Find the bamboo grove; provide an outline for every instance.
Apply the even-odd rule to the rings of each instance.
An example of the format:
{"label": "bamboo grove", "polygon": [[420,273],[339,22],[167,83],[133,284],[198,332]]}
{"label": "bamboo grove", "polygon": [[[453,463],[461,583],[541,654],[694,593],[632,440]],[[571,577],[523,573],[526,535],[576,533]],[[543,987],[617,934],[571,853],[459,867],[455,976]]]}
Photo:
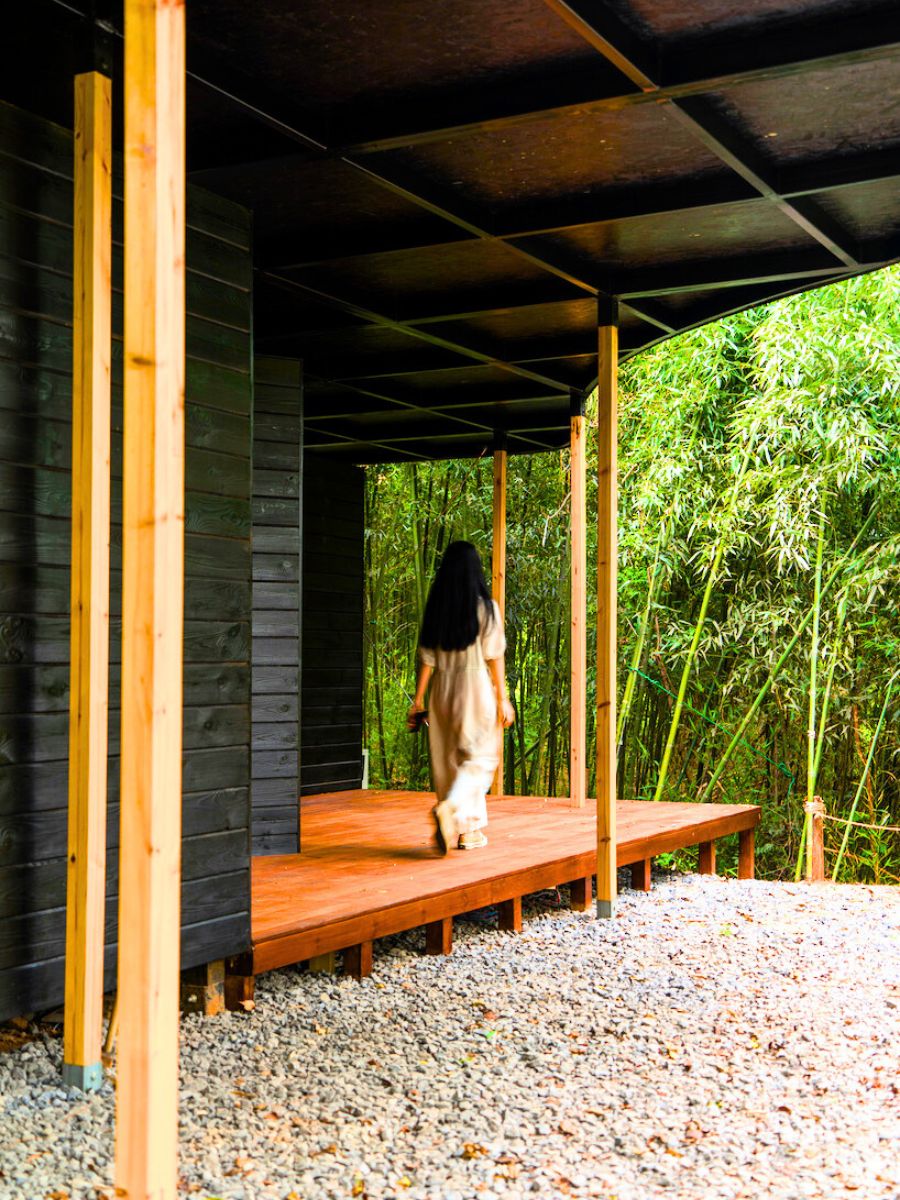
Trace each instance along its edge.
{"label": "bamboo grove", "polygon": [[[623,366],[620,378],[619,795],[635,799],[755,802],[764,806],[757,869],[771,877],[792,877],[803,867],[805,801],[819,794],[826,804],[826,865],[835,878],[900,883],[900,819],[900,675],[900,342],[900,268],[893,268],[726,318],[644,352]],[[366,547],[366,738],[373,786],[428,787],[427,744],[406,732],[403,720],[414,678],[417,633],[430,580],[442,549],[454,537],[474,540],[490,566],[491,467],[485,459],[369,468]],[[507,666],[510,692],[521,719],[507,735],[505,790],[509,793],[566,795],[568,788],[568,454],[511,458],[508,487]]]}

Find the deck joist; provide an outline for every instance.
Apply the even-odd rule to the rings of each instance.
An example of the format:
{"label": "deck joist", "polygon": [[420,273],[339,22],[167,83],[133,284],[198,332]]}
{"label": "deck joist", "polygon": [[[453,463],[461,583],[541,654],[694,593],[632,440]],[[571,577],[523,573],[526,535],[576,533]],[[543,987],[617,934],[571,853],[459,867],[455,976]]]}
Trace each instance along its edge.
{"label": "deck joist", "polygon": [[[593,800],[578,810],[566,799],[503,797],[489,800],[489,845],[481,850],[439,856],[434,847],[430,810],[434,798],[425,793],[370,791],[337,792],[302,799],[302,854],[254,857],[252,871],[252,968],[254,974],[370,943],[382,937],[426,925],[433,931],[453,917],[491,905],[501,906],[501,922],[515,928],[518,899],[530,893],[572,882],[588,903],[585,881],[596,873],[596,814]],[[657,855],[696,845],[703,847],[701,868],[714,869],[714,842],[730,834],[741,834],[741,876],[752,876],[752,836],[761,816],[758,805],[622,802],[618,806],[617,865],[639,864],[635,877],[649,880],[648,862]]]}

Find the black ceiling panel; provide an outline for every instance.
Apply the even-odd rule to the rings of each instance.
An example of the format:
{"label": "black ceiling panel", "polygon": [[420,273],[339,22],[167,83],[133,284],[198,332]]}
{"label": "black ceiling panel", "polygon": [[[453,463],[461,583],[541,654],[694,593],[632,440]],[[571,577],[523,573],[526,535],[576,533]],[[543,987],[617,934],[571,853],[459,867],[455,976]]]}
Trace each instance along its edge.
{"label": "black ceiling panel", "polygon": [[[189,0],[188,23],[187,150],[192,181],[246,205],[253,213],[255,280],[254,336],[260,351],[304,357],[311,446],[354,462],[486,454],[501,429],[514,453],[556,448],[567,441],[569,392],[588,388],[596,374],[596,305],[620,300],[620,351],[625,356],[720,315],[900,260],[900,7],[892,0],[433,0],[266,0]],[[36,0],[15,7],[0,48],[0,97],[66,124],[71,121],[71,75],[90,30],[87,0]],[[110,0],[116,104],[121,107],[121,4]]]}

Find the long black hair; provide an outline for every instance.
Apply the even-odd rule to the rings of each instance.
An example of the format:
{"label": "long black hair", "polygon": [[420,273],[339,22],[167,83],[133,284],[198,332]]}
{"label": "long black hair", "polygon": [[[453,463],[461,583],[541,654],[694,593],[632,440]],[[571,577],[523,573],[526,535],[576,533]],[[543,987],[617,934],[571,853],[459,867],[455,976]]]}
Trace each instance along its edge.
{"label": "long black hair", "polygon": [[479,555],[474,545],[466,541],[454,541],[447,546],[427,597],[419,643],[428,649],[461,650],[474,643],[482,628],[482,622],[486,619],[486,628],[493,620],[493,607]]}

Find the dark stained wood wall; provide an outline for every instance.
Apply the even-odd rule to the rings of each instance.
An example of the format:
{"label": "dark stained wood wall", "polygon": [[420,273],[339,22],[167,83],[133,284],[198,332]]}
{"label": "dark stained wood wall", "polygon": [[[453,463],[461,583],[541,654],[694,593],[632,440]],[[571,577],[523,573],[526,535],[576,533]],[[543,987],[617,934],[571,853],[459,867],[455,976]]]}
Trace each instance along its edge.
{"label": "dark stained wood wall", "polygon": [[299,849],[298,702],[300,686],[300,549],[302,437],[302,367],[297,360],[257,357],[254,366],[253,488],[252,747],[252,845],[254,854],[294,853]]}
{"label": "dark stained wood wall", "polygon": [[[69,623],[71,354],[71,134],[0,103],[0,1017],[48,1008],[62,1001],[65,906]],[[182,963],[189,965],[238,952],[249,944],[249,834],[251,525],[251,265],[249,216],[245,210],[206,193],[189,189],[187,256],[186,568],[183,897]],[[115,251],[112,586],[109,847],[117,844],[121,550],[121,246]],[[108,980],[113,976],[118,856],[111,852],[108,864]],[[114,209],[114,241],[121,242],[121,187]]]}
{"label": "dark stained wood wall", "polygon": [[358,787],[362,778],[362,694],[364,656],[363,605],[364,474],[361,468],[322,459],[309,450],[304,459],[302,628],[301,795]]}

